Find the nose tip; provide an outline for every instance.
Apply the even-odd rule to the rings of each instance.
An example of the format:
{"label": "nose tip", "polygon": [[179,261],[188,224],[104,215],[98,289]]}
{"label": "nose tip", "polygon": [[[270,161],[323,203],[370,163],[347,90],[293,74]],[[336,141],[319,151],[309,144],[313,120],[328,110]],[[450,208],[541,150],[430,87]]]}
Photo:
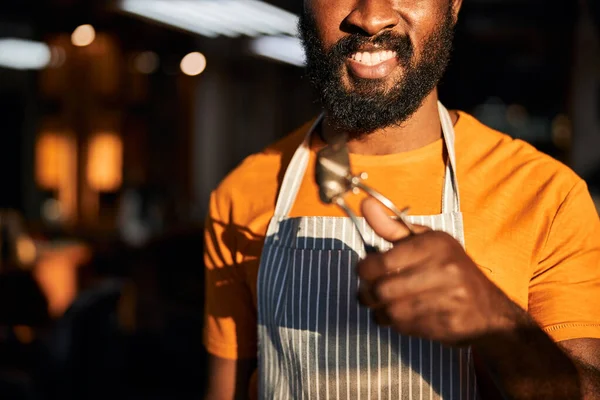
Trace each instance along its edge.
{"label": "nose tip", "polygon": [[385,30],[392,29],[399,24],[400,20],[399,14],[392,6],[389,0],[364,0],[359,3],[358,7],[353,10],[344,21],[347,29],[353,31],[359,31],[368,36],[374,36]]}

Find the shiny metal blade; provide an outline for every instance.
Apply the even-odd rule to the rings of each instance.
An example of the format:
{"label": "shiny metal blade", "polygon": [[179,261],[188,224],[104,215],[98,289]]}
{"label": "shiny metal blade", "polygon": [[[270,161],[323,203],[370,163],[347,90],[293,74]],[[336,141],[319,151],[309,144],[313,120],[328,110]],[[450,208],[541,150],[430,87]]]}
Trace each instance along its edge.
{"label": "shiny metal blade", "polygon": [[329,204],[337,197],[342,195],[351,190],[351,185],[352,187],[349,154],[345,142],[345,138],[339,138],[336,142],[328,145],[319,151],[317,155],[315,174],[316,181],[319,187],[319,194],[322,201]]}

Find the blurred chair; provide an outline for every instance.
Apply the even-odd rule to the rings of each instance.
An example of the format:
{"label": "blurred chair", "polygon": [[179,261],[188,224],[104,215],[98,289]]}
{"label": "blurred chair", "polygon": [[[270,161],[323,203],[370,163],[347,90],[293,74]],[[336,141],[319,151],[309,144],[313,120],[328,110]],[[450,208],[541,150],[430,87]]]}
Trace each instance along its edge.
{"label": "blurred chair", "polygon": [[46,391],[51,399],[96,399],[115,398],[122,390],[122,357],[126,351],[119,333],[115,313],[122,289],[122,283],[117,280],[109,280],[81,294],[57,322],[49,344],[51,367],[45,383]]}
{"label": "blurred chair", "polygon": [[172,400],[194,398],[201,398],[205,376],[204,366],[206,357],[201,341],[203,318],[203,292],[202,237],[201,230],[194,229],[153,239],[141,247],[132,248],[115,244],[105,251],[97,252],[86,269],[92,268],[101,283],[82,292],[58,323],[51,342],[53,369],[49,390],[55,399],[99,399],[112,398]]}

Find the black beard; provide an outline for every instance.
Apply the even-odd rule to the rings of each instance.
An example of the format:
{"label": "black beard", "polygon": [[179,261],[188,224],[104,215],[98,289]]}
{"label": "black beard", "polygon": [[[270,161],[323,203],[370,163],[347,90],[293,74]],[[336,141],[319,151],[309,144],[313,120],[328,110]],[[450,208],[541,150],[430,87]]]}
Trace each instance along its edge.
{"label": "black beard", "polygon": [[[322,105],[327,113],[329,123],[355,138],[382,128],[400,125],[418,110],[426,97],[432,92],[444,74],[450,58],[454,33],[454,20],[449,7],[439,28],[427,38],[417,62],[414,58],[414,46],[408,36],[401,36],[387,31],[374,38],[355,33],[347,36],[339,41],[327,52],[319,36],[314,18],[306,10],[300,17],[299,30],[306,54],[306,74],[320,96]],[[342,80],[342,74],[347,58],[358,51],[364,44],[373,44],[380,45],[382,49],[395,51],[404,70],[404,76],[388,90],[383,89],[384,80],[362,79],[350,76],[355,90],[345,90]]]}

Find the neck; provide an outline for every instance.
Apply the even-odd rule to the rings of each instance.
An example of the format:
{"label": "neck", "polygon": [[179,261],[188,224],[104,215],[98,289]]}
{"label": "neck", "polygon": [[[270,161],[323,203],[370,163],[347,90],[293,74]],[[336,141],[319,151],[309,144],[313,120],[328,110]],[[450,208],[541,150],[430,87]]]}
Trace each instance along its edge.
{"label": "neck", "polygon": [[[406,121],[399,126],[388,127],[371,132],[358,138],[350,138],[347,144],[350,152],[355,154],[374,155],[382,155],[399,153],[414,150],[439,140],[442,136],[441,125],[438,109],[438,97],[437,90],[433,90],[424,101],[420,108]],[[327,120],[326,115],[323,126],[323,136],[325,140],[343,133],[335,129]],[[453,123],[457,121],[457,116],[452,112]]]}

